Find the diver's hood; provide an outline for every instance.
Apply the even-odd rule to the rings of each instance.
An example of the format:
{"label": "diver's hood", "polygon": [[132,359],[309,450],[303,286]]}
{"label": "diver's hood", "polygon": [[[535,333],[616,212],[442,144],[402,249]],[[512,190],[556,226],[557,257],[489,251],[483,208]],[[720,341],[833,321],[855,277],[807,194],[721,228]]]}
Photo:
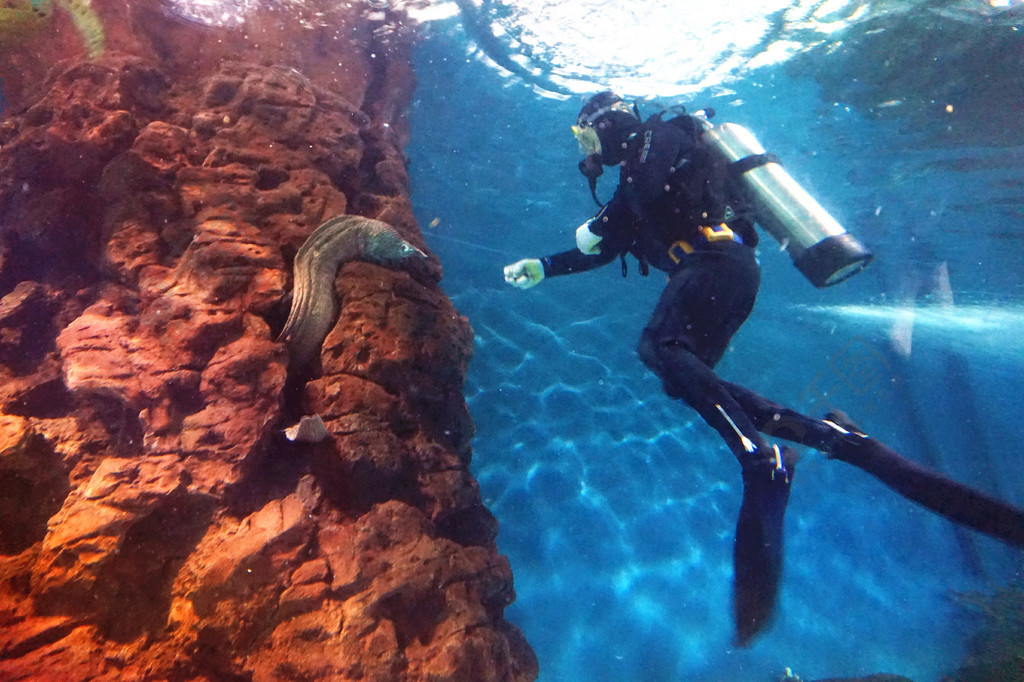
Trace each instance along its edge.
{"label": "diver's hood", "polygon": [[601,162],[606,165],[617,165],[624,159],[626,143],[631,135],[639,130],[641,123],[634,107],[629,105],[618,95],[609,89],[591,97],[584,105],[577,116],[577,129],[594,128],[600,141]]}
{"label": "diver's hood", "polygon": [[611,166],[621,163],[626,154],[626,145],[630,137],[640,129],[642,124],[634,114],[617,110],[613,110],[604,114],[593,123],[601,143],[601,159],[603,164]]}

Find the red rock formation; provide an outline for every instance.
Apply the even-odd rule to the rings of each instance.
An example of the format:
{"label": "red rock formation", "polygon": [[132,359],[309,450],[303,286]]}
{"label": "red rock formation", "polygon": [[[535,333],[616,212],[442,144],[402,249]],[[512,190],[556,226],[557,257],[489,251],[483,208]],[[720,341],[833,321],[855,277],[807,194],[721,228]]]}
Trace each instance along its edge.
{"label": "red rock formation", "polygon": [[[288,376],[286,350],[275,338],[285,320],[290,258],[322,219],[348,211],[383,220],[424,249],[409,203],[402,112],[413,88],[405,37],[376,30],[352,10],[342,39],[302,50],[305,31],[276,23],[249,43],[228,33],[177,22],[143,2],[126,7],[96,0],[109,26],[108,44],[135,52],[59,62],[33,97],[28,86],[15,93],[21,107],[0,128],[0,679],[164,679],[529,680],[537,676],[536,660],[519,632],[502,618],[514,596],[510,567],[495,547],[496,525],[468,471],[472,426],[461,391],[472,346],[471,330],[437,286],[442,272],[435,258],[414,270],[391,270],[365,263],[344,264],[335,282],[343,307],[313,377]],[[280,433],[303,413],[322,415],[331,437],[315,445],[288,442]],[[289,37],[288,49],[266,51],[266,36]],[[181,55],[196,57],[192,71]]]}

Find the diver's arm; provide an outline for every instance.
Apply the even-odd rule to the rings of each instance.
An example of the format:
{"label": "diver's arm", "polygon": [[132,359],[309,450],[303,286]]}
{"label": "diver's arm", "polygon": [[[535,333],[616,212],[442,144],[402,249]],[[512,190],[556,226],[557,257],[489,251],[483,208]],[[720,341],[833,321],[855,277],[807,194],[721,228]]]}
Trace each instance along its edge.
{"label": "diver's arm", "polygon": [[524,259],[504,267],[504,277],[507,283],[521,289],[527,289],[537,285],[546,278],[588,271],[608,264],[620,254],[628,251],[631,217],[623,192],[618,192],[596,215],[577,228],[576,235],[577,248],[541,258]]}
{"label": "diver's arm", "polygon": [[546,277],[577,273],[591,270],[609,263],[626,250],[627,245],[624,240],[626,231],[623,227],[631,218],[621,191],[617,193],[602,209],[599,213],[578,227],[575,234],[577,248],[540,259]]}
{"label": "diver's arm", "polygon": [[607,264],[613,260],[622,250],[613,235],[609,236],[608,230],[599,230],[598,226],[606,227],[607,220],[602,220],[607,211],[607,205],[595,216],[578,227],[575,233],[577,248],[545,257],[540,259],[544,278],[588,271]]}
{"label": "diver's arm", "polygon": [[590,270],[606,264],[615,258],[615,253],[611,252],[607,255],[600,253],[592,255],[584,254],[576,249],[538,259],[534,258],[524,259],[504,267],[504,278],[507,283],[519,289],[529,289],[538,284],[546,278]]}
{"label": "diver's arm", "polygon": [[593,232],[589,229],[599,223],[605,223],[601,219],[605,213],[604,209],[598,215],[581,225],[576,231],[577,248],[538,259],[524,259],[504,267],[504,276],[507,283],[521,289],[527,289],[537,285],[546,278],[587,271],[603,266],[612,261],[617,255],[625,250],[614,233],[606,238],[604,229],[600,235]]}
{"label": "diver's arm", "polygon": [[545,257],[540,259],[545,277],[550,277],[571,274],[588,271],[610,263],[618,254],[614,251],[602,251],[596,254],[584,254],[578,248]]}

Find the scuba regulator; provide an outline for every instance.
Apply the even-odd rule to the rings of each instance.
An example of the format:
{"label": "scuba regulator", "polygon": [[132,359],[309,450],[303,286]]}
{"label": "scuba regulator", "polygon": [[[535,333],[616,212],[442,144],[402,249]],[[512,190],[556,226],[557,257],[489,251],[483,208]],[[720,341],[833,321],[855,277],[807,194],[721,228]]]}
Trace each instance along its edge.
{"label": "scuba regulator", "polygon": [[599,206],[604,207],[598,198],[596,192],[597,184],[597,180],[603,173],[603,165],[600,153],[588,154],[584,159],[580,161],[578,167],[581,173],[587,178],[592,196],[595,202]]}

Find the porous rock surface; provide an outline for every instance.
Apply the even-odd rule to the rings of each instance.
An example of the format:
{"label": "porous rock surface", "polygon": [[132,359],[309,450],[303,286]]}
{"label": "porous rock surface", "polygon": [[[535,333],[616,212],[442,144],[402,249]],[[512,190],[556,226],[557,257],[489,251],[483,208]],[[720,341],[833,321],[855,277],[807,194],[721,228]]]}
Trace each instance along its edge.
{"label": "porous rock surface", "polygon": [[[0,679],[413,680],[529,680],[538,674],[534,653],[502,613],[514,597],[509,563],[495,548],[496,527],[468,470],[472,424],[461,394],[473,333],[439,288],[441,269],[435,258],[413,270],[391,270],[365,263],[346,263],[335,280],[342,310],[312,372],[288,374],[287,349],[275,340],[287,314],[291,258],[306,236],[325,218],[348,212],[384,220],[425,250],[409,203],[401,112],[413,88],[405,47],[374,44],[385,33],[368,30],[344,44],[361,67],[315,80],[294,66],[247,60],[244,49],[188,70],[153,48],[57,63],[36,94],[0,122]],[[321,444],[290,443],[281,432],[303,414],[321,414],[330,434]],[[175,23],[157,33],[197,30]],[[134,33],[120,44],[145,42]]]}

